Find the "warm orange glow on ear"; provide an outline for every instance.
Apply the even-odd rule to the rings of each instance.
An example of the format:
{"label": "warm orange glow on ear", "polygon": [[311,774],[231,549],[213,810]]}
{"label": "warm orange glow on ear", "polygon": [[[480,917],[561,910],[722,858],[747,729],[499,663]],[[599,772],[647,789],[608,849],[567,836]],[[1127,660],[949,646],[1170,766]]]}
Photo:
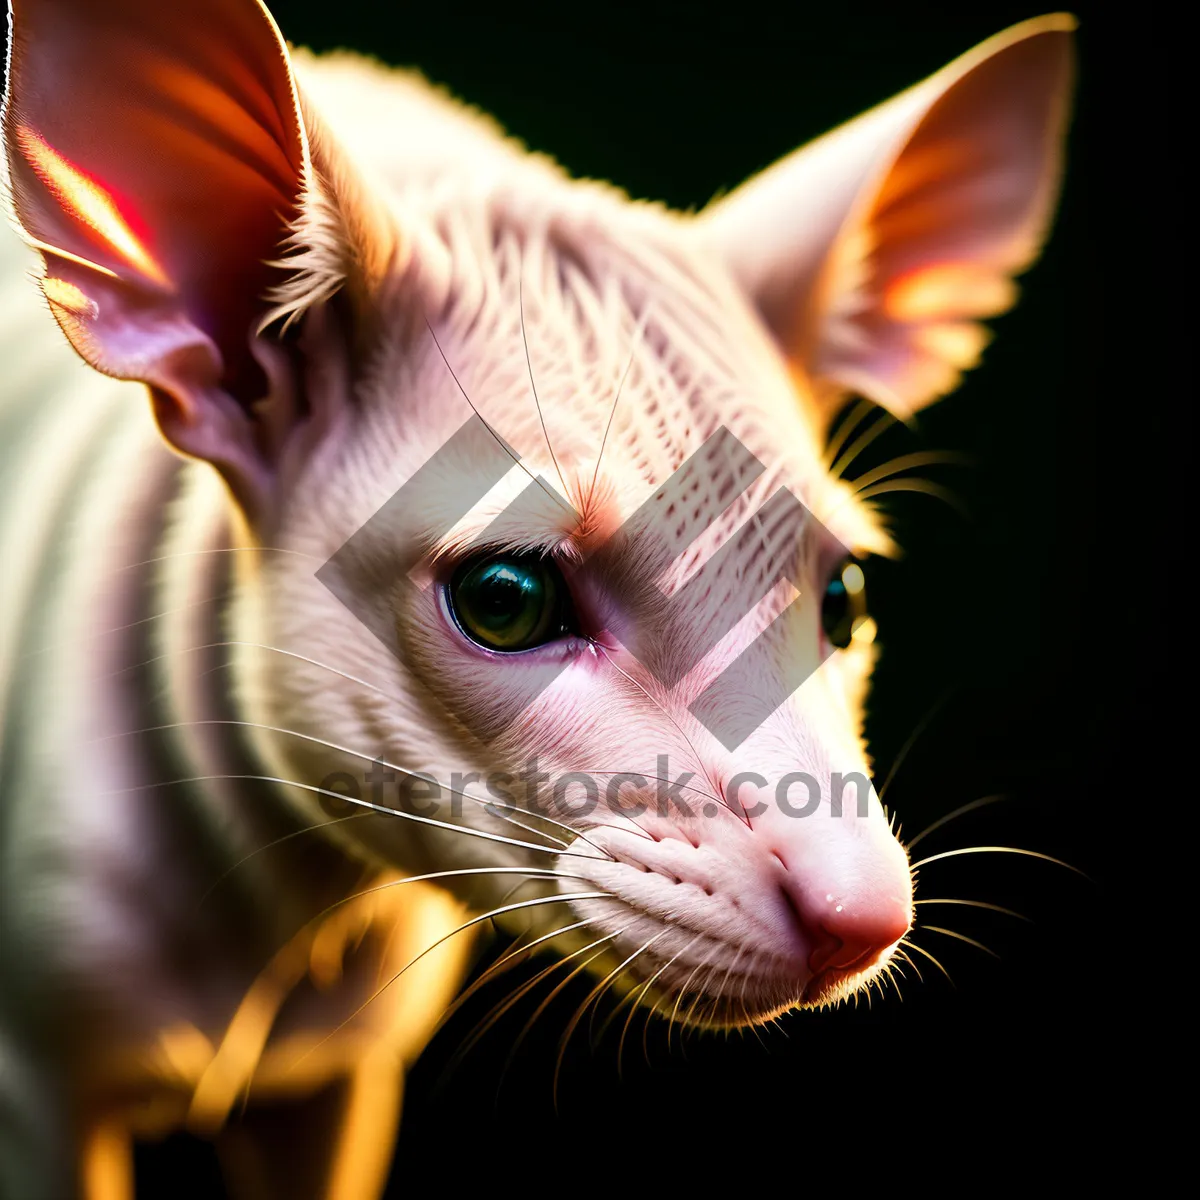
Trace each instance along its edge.
{"label": "warm orange glow on ear", "polygon": [[959,369],[967,369],[977,364],[990,337],[984,327],[963,322],[932,325],[918,328],[913,334],[913,341],[926,353]]}
{"label": "warm orange glow on ear", "polygon": [[169,281],[158,264],[134,233],[119,211],[112,197],[98,184],[60,154],[35,132],[24,125],[17,128],[17,139],[23,153],[36,173],[68,215],[93,230],[113,252],[151,281],[161,286],[169,286]]}
{"label": "warm orange glow on ear", "polygon": [[966,263],[944,263],[912,271],[889,285],[884,300],[885,315],[896,321],[911,322],[942,318],[948,316],[975,317],[993,316],[1010,308],[1016,300],[1016,287],[1007,276],[997,271]]}
{"label": "warm orange glow on ear", "polygon": [[97,314],[97,305],[76,286],[68,281],[48,276],[41,281],[44,293],[51,304],[63,309],[75,316],[94,318]]}

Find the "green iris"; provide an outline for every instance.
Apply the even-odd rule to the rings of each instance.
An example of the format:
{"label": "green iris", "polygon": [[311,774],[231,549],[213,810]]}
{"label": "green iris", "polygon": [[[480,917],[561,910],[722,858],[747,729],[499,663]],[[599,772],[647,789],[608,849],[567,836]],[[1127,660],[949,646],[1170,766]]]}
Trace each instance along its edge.
{"label": "green iris", "polygon": [[563,633],[560,579],[551,562],[533,555],[510,555],[474,561],[461,566],[450,583],[449,598],[454,614],[465,633],[485,648],[504,652],[522,651],[544,643]]}

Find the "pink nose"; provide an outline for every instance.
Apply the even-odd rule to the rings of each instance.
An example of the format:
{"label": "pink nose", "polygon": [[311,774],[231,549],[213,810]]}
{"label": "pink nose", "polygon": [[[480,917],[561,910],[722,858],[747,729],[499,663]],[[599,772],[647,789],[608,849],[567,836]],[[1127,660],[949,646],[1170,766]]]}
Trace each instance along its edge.
{"label": "pink nose", "polygon": [[804,922],[806,930],[814,945],[807,964],[815,976],[826,970],[845,970],[866,968],[908,931],[910,922],[907,908],[896,901],[877,901],[857,913],[849,907],[832,906],[817,917]]}

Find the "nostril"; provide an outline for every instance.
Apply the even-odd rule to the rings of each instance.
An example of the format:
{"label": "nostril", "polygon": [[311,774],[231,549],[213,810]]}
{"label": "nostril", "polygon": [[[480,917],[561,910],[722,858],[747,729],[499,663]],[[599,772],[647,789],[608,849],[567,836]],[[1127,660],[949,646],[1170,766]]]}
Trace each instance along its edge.
{"label": "nostril", "polygon": [[834,921],[827,918],[810,929],[816,936],[816,943],[809,957],[809,966],[814,975],[827,970],[846,970],[868,965],[907,933],[909,923],[906,916],[897,912],[879,912],[858,915]]}
{"label": "nostril", "polygon": [[849,943],[822,926],[815,931],[820,938],[809,956],[809,968],[815,976],[828,969],[842,969],[854,966],[869,953],[869,947],[865,949],[854,940]]}
{"label": "nostril", "polygon": [[834,894],[797,887],[793,877],[783,881],[780,891],[807,953],[807,966],[814,976],[830,970],[850,970],[867,967],[906,934],[910,923],[910,907],[889,894],[861,895],[854,901],[839,899]]}

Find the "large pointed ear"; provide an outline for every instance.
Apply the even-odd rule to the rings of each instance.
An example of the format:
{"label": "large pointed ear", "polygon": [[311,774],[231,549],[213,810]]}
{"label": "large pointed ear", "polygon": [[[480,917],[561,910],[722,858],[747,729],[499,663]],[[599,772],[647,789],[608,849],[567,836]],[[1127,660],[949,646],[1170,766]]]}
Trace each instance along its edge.
{"label": "large pointed ear", "polygon": [[984,43],[924,82],[777,163],[699,215],[698,228],[729,264],[828,416],[846,391],[854,391],[905,417],[956,386],[963,370],[975,365],[988,336],[978,320],[1005,311],[1016,299],[1012,276],[1030,265],[1040,250],[1056,201],[1071,80],[1073,17],[1058,13],[1022,23]]}
{"label": "large pointed ear", "polygon": [[[260,331],[270,311],[264,297],[285,278],[271,261],[292,248],[310,209],[328,224],[336,220],[315,168],[287,49],[267,10],[256,0],[11,0],[9,70],[2,124],[8,201],[23,233],[44,259],[42,286],[56,319],[79,354],[102,373],[148,383],[161,430],[178,450],[214,461],[244,502],[262,484],[271,456],[263,410],[284,401],[271,393],[289,390]],[[325,230],[326,242],[337,242],[343,232]]]}

